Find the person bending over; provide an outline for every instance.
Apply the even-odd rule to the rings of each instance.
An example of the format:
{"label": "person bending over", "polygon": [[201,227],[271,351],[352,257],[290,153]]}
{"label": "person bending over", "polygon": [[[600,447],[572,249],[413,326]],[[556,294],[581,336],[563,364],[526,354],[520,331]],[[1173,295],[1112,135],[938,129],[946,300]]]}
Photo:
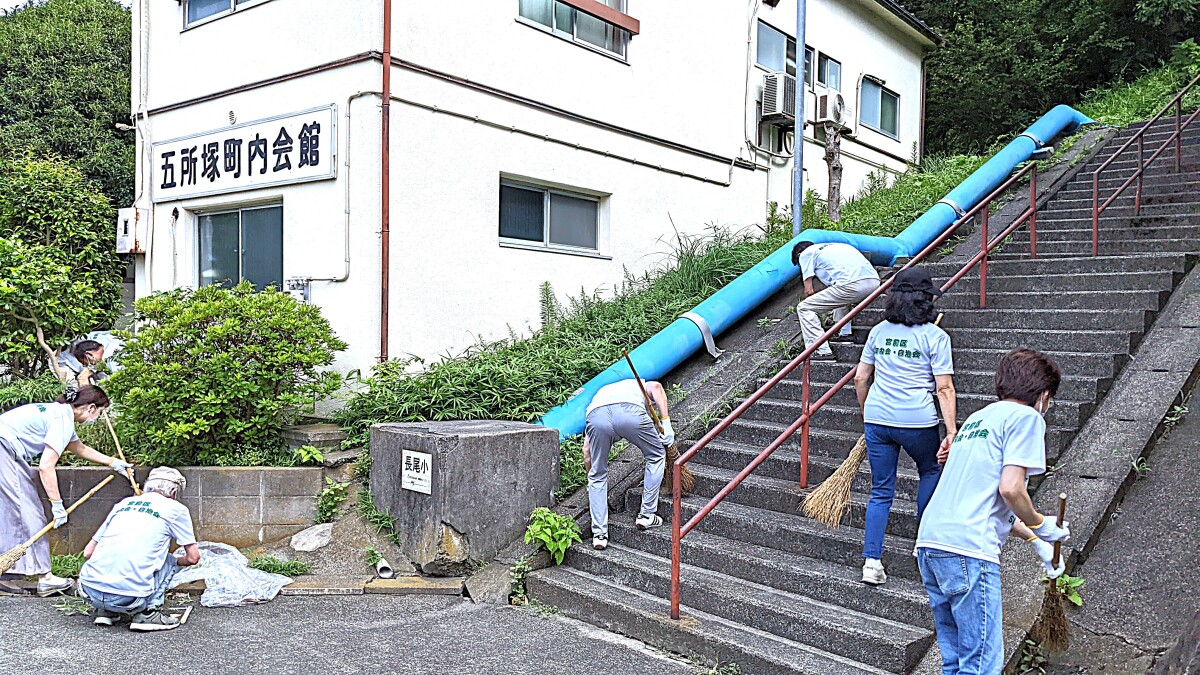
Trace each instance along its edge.
{"label": "person bending over", "polygon": [[[819,314],[831,311],[834,321],[838,321],[848,313],[849,309],[864,299],[880,286],[879,273],[858,250],[848,244],[838,243],[814,244],[810,242],[799,242],[792,250],[792,262],[801,268],[806,297],[796,306],[804,342],[806,348],[816,342],[824,332]],[[831,348],[826,343],[812,355],[813,360],[836,360]],[[839,332],[835,340],[850,340],[852,328],[848,322]],[[827,287],[819,292],[814,292],[813,277],[818,279]]]}

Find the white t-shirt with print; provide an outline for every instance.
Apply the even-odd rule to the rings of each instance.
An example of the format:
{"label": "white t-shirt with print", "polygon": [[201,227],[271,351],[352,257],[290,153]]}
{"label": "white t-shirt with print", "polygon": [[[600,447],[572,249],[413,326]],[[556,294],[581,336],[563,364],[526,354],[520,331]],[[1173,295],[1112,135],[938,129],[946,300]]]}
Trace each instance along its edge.
{"label": "white t-shirt with print", "polygon": [[140,496],[131,496],[116,504],[93,538],[97,543],[92,555],[80,570],[80,581],[90,588],[129,597],[148,597],[154,590],[154,576],[165,562],[172,538],[182,547],[196,543],[190,512],[182,503],[154,492],[147,492]]}
{"label": "white t-shirt with print", "polygon": [[587,414],[600,407],[613,404],[624,403],[645,407],[645,397],[636,380],[632,378],[605,385],[598,390],[586,409]]}
{"label": "white t-shirt with print", "polygon": [[860,359],[862,363],[874,366],[874,379],[867,396],[864,408],[864,422],[903,428],[927,428],[939,424],[932,393],[935,389],[935,376],[953,374],[951,342],[947,333],[933,323],[910,326],[884,321],[871,328]]}
{"label": "white t-shirt with print", "polygon": [[73,407],[65,403],[30,403],[0,414],[0,436],[12,446],[23,459],[28,462],[41,453],[47,446],[60,456],[69,443],[78,439],[75,429]]}
{"label": "white t-shirt with print", "polygon": [[971,415],[959,430],[934,493],[921,519],[916,544],[917,548],[931,548],[998,563],[1001,549],[1010,532],[1015,516],[999,492],[1001,473],[1004,466],[1025,467],[1028,477],[1045,472],[1045,420],[1034,408],[1010,401],[998,401]]}
{"label": "white t-shirt with print", "polygon": [[798,260],[803,280],[815,276],[827,287],[848,283],[864,279],[879,279],[878,273],[863,254],[848,244],[835,242],[813,245],[801,252]]}

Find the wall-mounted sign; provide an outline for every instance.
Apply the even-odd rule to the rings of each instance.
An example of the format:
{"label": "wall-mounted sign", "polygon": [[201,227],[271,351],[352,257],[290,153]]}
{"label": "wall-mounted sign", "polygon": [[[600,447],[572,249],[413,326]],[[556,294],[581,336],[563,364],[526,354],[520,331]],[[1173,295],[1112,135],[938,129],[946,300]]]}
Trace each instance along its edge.
{"label": "wall-mounted sign", "polygon": [[155,203],[301,182],[336,178],[336,104],[250,122],[153,144],[152,176]]}
{"label": "wall-mounted sign", "polygon": [[431,494],[432,476],[432,454],[408,450],[402,450],[402,479],[401,488],[426,494]]}

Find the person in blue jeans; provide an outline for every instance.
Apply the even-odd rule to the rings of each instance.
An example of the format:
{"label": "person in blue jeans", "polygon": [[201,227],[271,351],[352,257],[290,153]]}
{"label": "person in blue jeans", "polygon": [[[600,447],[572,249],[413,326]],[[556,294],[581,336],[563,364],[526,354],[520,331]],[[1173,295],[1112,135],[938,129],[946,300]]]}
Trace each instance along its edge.
{"label": "person in blue jeans", "polygon": [[1019,349],[1004,355],[996,371],[995,390],[998,401],[970,416],[953,439],[941,479],[920,523],[916,547],[918,564],[933,614],[945,675],[1000,674],[1004,665],[1003,626],[999,554],[1005,541],[1011,534],[1032,543],[1050,578],[1057,578],[1065,570],[1065,563],[1053,564],[1053,543],[1069,538],[1068,523],[1059,528],[1053,518],[1036,512],[1026,488],[1027,477],[1045,472],[1045,416],[1061,382],[1061,371],[1052,359],[1035,350]]}
{"label": "person in blue jeans", "polygon": [[936,487],[940,473],[939,452],[941,444],[938,417],[933,398],[935,390],[946,425],[947,443],[956,433],[956,395],[952,379],[953,369],[950,337],[934,323],[938,314],[933,300],[941,294],[924,268],[914,267],[898,272],[888,293],[884,320],[872,328],[866,341],[855,376],[855,389],[864,417],[864,433],[873,484],[865,520],[863,583],[880,586],[888,579],[882,561],[883,543],[895,491],[897,464],[901,448],[915,461],[920,479],[916,501],[919,519]]}

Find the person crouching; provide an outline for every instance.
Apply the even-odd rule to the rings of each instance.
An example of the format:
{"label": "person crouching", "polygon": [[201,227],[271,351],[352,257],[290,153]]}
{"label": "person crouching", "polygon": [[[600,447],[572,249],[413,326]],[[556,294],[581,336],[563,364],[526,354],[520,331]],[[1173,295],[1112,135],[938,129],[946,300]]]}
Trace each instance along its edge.
{"label": "person crouching", "polygon": [[[160,467],[151,471],[145,483],[143,495],[129,497],[117,503],[84,550],[87,559],[80,572],[80,595],[96,608],[95,625],[110,626],[124,618],[130,618],[130,630],[145,632],[175,629],[179,621],[161,612],[166,592],[178,567],[195,565],[200,560],[189,509],[177,500],[186,483],[184,477],[174,468]],[[168,549],[173,538],[182,549],[182,555],[171,554]]]}

